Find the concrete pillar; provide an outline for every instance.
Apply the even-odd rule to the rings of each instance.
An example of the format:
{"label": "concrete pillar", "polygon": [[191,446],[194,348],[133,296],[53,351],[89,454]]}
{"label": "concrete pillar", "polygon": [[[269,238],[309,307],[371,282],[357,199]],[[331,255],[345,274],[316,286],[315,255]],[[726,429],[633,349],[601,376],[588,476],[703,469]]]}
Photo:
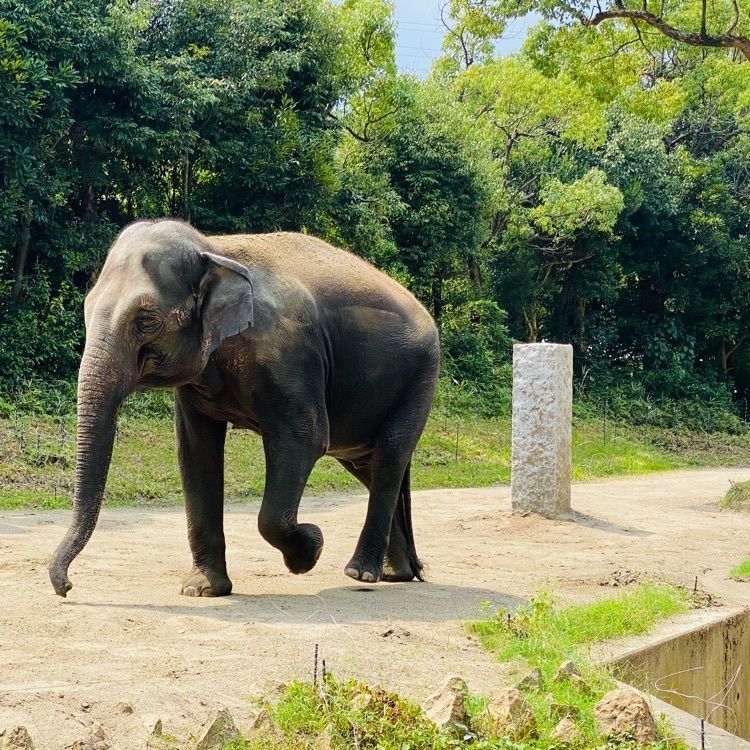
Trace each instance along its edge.
{"label": "concrete pillar", "polygon": [[544,344],[518,344],[514,346],[513,357],[512,434],[512,467],[511,482],[512,512],[517,513],[534,512],[550,518],[569,516],[571,508],[570,500],[572,460],[572,374],[573,354],[571,345]]}

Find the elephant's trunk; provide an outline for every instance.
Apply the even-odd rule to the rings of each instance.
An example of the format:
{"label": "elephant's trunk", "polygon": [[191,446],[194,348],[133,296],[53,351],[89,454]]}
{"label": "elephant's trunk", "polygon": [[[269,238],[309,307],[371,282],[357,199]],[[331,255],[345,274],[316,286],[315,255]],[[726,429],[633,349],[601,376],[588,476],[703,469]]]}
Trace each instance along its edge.
{"label": "elephant's trunk", "polygon": [[79,372],[77,402],[77,444],[73,518],[67,533],[53,555],[49,568],[50,579],[57,594],[64,597],[72,587],[67,575],[70,564],[86,545],[94,530],[100,511],[115,437],[117,413],[121,404],[132,388],[133,376],[131,372],[133,366],[107,342],[107,334],[88,337]]}

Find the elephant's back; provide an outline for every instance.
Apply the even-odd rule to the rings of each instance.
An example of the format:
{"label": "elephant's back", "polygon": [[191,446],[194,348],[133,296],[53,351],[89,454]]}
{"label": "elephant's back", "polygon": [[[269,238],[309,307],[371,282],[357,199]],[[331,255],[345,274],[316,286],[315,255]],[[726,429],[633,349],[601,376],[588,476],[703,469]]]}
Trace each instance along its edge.
{"label": "elephant's back", "polygon": [[261,267],[278,277],[302,284],[319,301],[336,307],[349,306],[366,306],[400,312],[417,324],[424,334],[436,333],[434,323],[428,312],[408,290],[359,256],[331,245],[313,236],[297,233],[279,232],[266,234],[249,234],[214,236],[209,239],[222,249],[226,255],[252,268]]}
{"label": "elephant's back", "polygon": [[361,291],[382,286],[393,293],[400,290],[409,294],[406,290],[365,260],[347,251],[335,247],[316,237],[299,233],[278,232],[265,234],[247,234],[212,236],[211,241],[218,243],[227,255],[251,267],[260,266],[280,277],[293,278],[314,289],[345,289]]}

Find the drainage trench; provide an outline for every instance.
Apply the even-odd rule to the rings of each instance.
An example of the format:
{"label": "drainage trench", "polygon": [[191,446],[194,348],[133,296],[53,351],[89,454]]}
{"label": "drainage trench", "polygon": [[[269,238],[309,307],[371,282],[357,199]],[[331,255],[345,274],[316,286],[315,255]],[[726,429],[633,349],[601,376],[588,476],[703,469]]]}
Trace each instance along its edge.
{"label": "drainage trench", "polygon": [[612,663],[619,679],[655,696],[668,703],[746,740],[750,740],[750,609],[629,652]]}

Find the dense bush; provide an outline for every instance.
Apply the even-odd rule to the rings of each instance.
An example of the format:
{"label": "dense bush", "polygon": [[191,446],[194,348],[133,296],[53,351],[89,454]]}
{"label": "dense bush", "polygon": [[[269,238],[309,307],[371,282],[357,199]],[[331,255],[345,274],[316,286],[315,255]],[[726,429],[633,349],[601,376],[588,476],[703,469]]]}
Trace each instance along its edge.
{"label": "dense bush", "polygon": [[[410,288],[432,312],[442,331],[445,375],[457,402],[485,413],[508,409],[511,340],[571,342],[575,350],[577,393],[591,404],[605,404],[615,416],[643,423],[741,431],[750,383],[750,62],[721,50],[696,50],[656,35],[648,50],[632,43],[630,25],[615,23],[581,31],[558,19],[536,25],[519,55],[498,58],[494,44],[518,4],[454,0],[446,6],[447,35],[443,54],[424,81],[397,73],[392,8],[388,0],[165,0],[136,4],[118,0],[0,0],[0,350],[0,390],[9,404],[28,380],[73,381],[83,341],[82,300],[112,239],[123,225],[138,218],[171,215],[189,220],[207,232],[294,230],[315,232],[369,259]],[[680,21],[689,18],[696,0],[678,0],[667,11]],[[542,12],[555,14],[556,0],[544,0]]]}

